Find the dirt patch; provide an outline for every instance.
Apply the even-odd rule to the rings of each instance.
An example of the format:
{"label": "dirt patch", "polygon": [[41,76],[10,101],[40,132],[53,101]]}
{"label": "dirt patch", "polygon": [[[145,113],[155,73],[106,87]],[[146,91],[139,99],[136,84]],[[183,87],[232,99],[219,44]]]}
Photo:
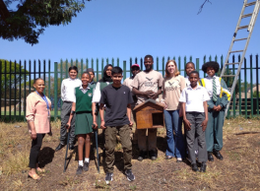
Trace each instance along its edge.
{"label": "dirt patch", "polygon": [[[57,152],[53,152],[59,142],[59,121],[53,123],[53,137],[45,136],[40,157],[41,164],[46,167],[47,173],[41,175],[44,177],[38,182],[27,178],[28,168],[27,168],[30,144],[31,144],[27,131],[27,127],[26,123],[7,124],[1,122],[0,127],[0,190],[103,190],[201,190],[251,190],[260,188],[260,133],[250,134],[235,135],[237,132],[260,131],[259,124],[259,120],[252,120],[235,119],[231,120],[226,120],[224,128],[224,146],[222,153],[224,157],[223,161],[216,160],[213,162],[207,162],[207,173],[198,173],[192,172],[188,163],[176,163],[176,159],[165,160],[165,152],[166,146],[165,133],[165,129],[160,129],[158,133],[158,158],[155,162],[147,158],[141,162],[137,161],[138,152],[136,144],[133,147],[133,172],[136,176],[136,180],[132,182],[128,182],[123,172],[122,153],[122,149],[119,143],[116,148],[116,159],[114,173],[114,180],[110,185],[106,185],[104,180],[105,176],[103,165],[102,150],[102,143],[99,144],[99,152],[101,159],[100,174],[97,170],[95,158],[95,153],[92,149],[89,171],[79,176],[75,175],[78,163],[76,149],[68,152],[68,161],[66,172],[63,172],[64,166],[65,148]],[[17,128],[17,125],[22,127]],[[99,138],[101,141],[101,134]]]}

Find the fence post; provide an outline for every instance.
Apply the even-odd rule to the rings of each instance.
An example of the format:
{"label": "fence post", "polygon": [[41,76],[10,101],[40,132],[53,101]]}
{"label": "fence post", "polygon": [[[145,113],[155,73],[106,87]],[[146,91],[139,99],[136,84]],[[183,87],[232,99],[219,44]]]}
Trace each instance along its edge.
{"label": "fence post", "polygon": [[259,115],[259,82],[258,69],[259,71],[258,64],[258,55],[256,55],[256,80],[257,78],[256,83],[256,90],[257,94],[256,97],[257,115]]}
{"label": "fence post", "polygon": [[244,69],[245,67],[244,74],[245,82],[244,80],[245,86],[244,84],[245,91],[244,89],[245,97],[245,117],[246,119],[248,115],[247,114],[247,70],[246,63],[246,59],[244,59],[244,67],[245,65]]}
{"label": "fence post", "polygon": [[56,62],[54,62],[54,120],[58,119],[57,118],[57,113],[58,115],[57,108],[58,94],[58,90],[57,86],[58,82],[58,63]]}
{"label": "fence post", "polygon": [[125,80],[126,76],[126,61],[124,59],[123,64],[123,80]]}
{"label": "fence post", "polygon": [[251,118],[253,115],[254,108],[253,99],[253,79],[252,64],[252,55],[250,55],[250,94],[251,100],[250,98],[251,105],[250,103],[251,107]]}

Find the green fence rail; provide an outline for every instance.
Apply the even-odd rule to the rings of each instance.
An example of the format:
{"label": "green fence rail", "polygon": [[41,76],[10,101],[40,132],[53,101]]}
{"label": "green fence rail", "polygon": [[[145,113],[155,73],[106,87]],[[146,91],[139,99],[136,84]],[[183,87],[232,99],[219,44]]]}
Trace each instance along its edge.
{"label": "green fence rail", "polygon": [[[133,64],[138,63],[143,71],[144,67],[143,58],[131,58],[128,60],[121,60],[112,58],[111,60],[107,59],[88,59],[74,60],[62,60],[59,62],[43,61],[25,61],[13,62],[4,60],[0,60],[0,65],[1,87],[0,91],[1,99],[0,106],[1,110],[0,121],[13,121],[11,122],[25,120],[26,102],[26,97],[30,92],[34,91],[33,86],[33,80],[39,77],[43,78],[46,86],[45,93],[52,101],[52,120],[56,119],[60,117],[60,109],[62,105],[62,102],[60,98],[60,89],[62,80],[68,77],[68,68],[73,65],[77,66],[79,70],[79,76],[88,68],[93,68],[95,72],[95,80],[98,81],[102,76],[102,70],[106,64],[110,64],[122,67],[123,71],[124,79],[131,75],[130,69]],[[237,86],[236,90],[233,95],[227,117],[235,117],[239,115],[249,118],[250,117],[259,116],[259,68],[258,55],[250,55],[249,58],[245,58]],[[223,68],[223,56],[218,57],[204,56],[203,59],[188,57],[155,57],[153,68],[165,75],[165,64],[170,59],[176,60],[178,68],[181,73],[181,75],[186,76],[184,69],[185,69],[185,63],[191,61],[195,63],[196,70],[199,71],[201,79],[206,76],[201,69],[203,63],[211,60],[218,61]],[[233,67],[226,70],[230,74],[235,73],[237,69]],[[228,79],[224,79],[228,85],[232,85],[232,81]],[[239,54],[237,57],[233,56],[232,61],[240,60]]]}

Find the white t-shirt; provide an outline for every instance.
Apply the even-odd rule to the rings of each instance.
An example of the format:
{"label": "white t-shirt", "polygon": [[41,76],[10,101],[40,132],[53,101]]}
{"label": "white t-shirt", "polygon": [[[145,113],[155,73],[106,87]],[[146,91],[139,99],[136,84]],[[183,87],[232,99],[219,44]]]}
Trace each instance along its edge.
{"label": "white t-shirt", "polygon": [[65,101],[72,102],[76,102],[75,96],[74,93],[75,88],[81,86],[82,84],[81,80],[77,78],[75,79],[67,78],[62,81],[61,88],[61,98],[63,102]]}
{"label": "white t-shirt", "polygon": [[186,112],[204,112],[204,108],[203,103],[205,101],[209,101],[210,99],[209,95],[208,95],[207,91],[204,87],[200,86],[197,86],[194,90],[191,86],[187,86],[189,87],[184,88],[181,94],[179,101],[182,102],[186,103],[186,107],[185,108]]}

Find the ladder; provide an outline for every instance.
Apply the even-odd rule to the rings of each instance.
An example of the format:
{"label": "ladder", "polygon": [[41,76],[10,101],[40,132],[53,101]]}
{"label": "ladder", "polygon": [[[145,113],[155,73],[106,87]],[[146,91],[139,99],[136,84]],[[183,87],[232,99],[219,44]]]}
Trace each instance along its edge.
{"label": "ladder", "polygon": [[[232,97],[239,77],[240,72],[244,59],[245,55],[251,36],[259,10],[260,2],[260,0],[257,0],[253,2],[248,2],[248,0],[244,0],[243,6],[237,23],[236,27],[226,58],[220,77],[232,78],[234,79],[231,88],[228,88],[231,94],[231,99]],[[235,53],[242,53],[242,56],[239,62],[231,63],[229,63],[229,58]],[[229,65],[238,66],[237,70],[235,75],[229,74],[225,74],[226,70]],[[239,42],[238,41],[246,42],[243,50],[233,50],[233,46],[235,42]],[[247,37],[243,38],[236,38],[238,31],[243,29],[247,29],[248,35]],[[249,24],[241,26],[241,20],[245,18],[249,18],[251,17]],[[252,13],[244,14],[245,9],[250,6],[254,6],[253,12]],[[226,108],[225,112],[225,116],[226,116],[230,105],[230,101]],[[233,103],[234,105],[236,99],[235,99]]]}

